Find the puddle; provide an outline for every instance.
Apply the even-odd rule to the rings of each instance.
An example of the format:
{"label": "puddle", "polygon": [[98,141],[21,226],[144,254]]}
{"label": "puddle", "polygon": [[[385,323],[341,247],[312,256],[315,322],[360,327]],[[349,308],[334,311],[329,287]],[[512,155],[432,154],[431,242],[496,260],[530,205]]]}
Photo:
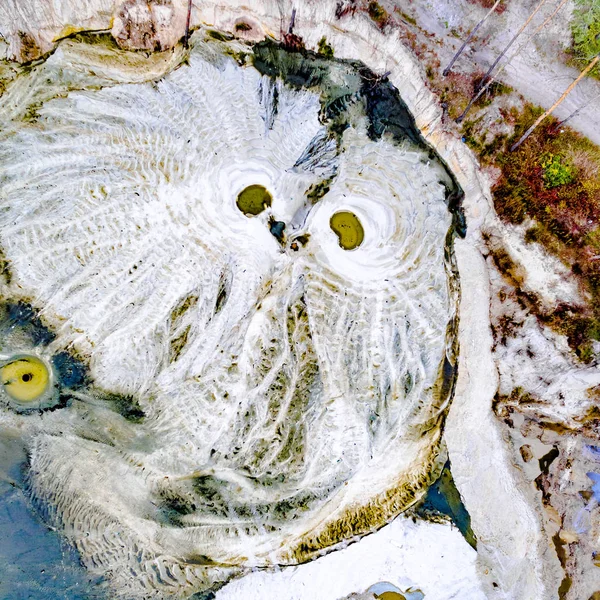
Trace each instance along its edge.
{"label": "puddle", "polygon": [[450,468],[449,460],[444,467],[442,473],[438,479],[429,489],[424,501],[416,510],[417,514],[427,519],[431,517],[431,513],[437,513],[448,516],[459,530],[467,542],[476,550],[477,541],[470,524],[470,516],[463,503],[459,493],[455,485]]}
{"label": "puddle", "polygon": [[259,214],[272,205],[272,196],[266,189],[266,188],[260,185],[251,185],[242,190],[238,196],[236,203],[240,211],[246,215],[255,216]]}
{"label": "puddle", "polygon": [[347,211],[341,211],[334,214],[330,220],[330,226],[334,233],[338,236],[339,244],[344,250],[351,250],[355,249],[361,245],[364,239],[364,230],[358,218],[354,213]]}

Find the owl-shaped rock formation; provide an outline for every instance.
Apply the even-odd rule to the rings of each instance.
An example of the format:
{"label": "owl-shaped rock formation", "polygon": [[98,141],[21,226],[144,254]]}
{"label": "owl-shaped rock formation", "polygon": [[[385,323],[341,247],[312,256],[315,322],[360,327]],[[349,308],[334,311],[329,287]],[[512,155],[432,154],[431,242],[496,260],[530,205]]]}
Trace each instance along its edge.
{"label": "owl-shaped rock formation", "polygon": [[65,42],[50,59],[15,80],[5,92],[0,117],[0,242],[3,254],[0,424],[19,433],[28,452],[27,489],[35,508],[76,547],[86,567],[106,580],[118,598],[186,596],[210,588],[247,568],[301,563],[377,529],[420,498],[439,471],[441,430],[456,376],[458,280],[454,264],[453,237],[463,231],[459,188],[445,165],[423,139],[397,89],[362,64],[268,42],[242,43],[216,31],[197,31],[187,56],[180,49],[139,69],[139,56],[113,48],[104,36]]}

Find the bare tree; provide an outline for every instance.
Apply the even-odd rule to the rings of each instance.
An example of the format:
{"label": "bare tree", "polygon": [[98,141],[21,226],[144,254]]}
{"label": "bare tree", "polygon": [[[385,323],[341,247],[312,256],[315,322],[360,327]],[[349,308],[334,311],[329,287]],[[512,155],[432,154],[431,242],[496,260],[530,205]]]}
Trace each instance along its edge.
{"label": "bare tree", "polygon": [[188,0],[187,12],[186,21],[184,41],[184,47],[186,48],[188,47],[188,43],[190,27],[192,7],[192,1],[194,0]]}
{"label": "bare tree", "polygon": [[485,82],[490,76],[495,67],[529,24],[534,17],[546,2],[548,0],[541,0],[536,7],[533,12],[532,12],[518,31],[509,42],[504,49],[492,64],[482,79],[478,88],[479,89]]}
{"label": "bare tree", "polygon": [[600,60],[600,55],[598,53],[580,74],[569,86],[557,101],[553,104],[551,108],[544,112],[535,122],[510,149],[510,151],[516,150],[531,134],[543,120],[557,108],[574,88]]}
{"label": "bare tree", "polygon": [[496,9],[502,0],[496,0],[496,1],[490,10],[486,14],[477,24],[460,47],[456,54],[453,57],[448,65],[443,72],[443,76],[447,76],[451,70],[454,64],[471,40],[472,40],[476,33],[487,19]]}
{"label": "bare tree", "polygon": [[556,132],[569,121],[580,113],[584,109],[597,99],[600,99],[600,93],[594,96],[567,116],[566,118],[556,124],[552,129],[553,132]]}
{"label": "bare tree", "polygon": [[456,120],[457,124],[463,120],[477,100],[481,97],[490,86],[511,63],[514,58],[520,54],[524,47],[528,45],[533,38],[546,26],[566,3],[569,0],[562,0],[551,14],[545,19],[541,25],[537,27],[534,31],[518,48],[511,56],[498,70],[494,77],[490,77],[479,89],[475,96],[471,99],[461,115]]}
{"label": "bare tree", "polygon": [[295,26],[296,10],[294,7],[291,14],[290,21],[287,34],[293,34],[293,30]]}

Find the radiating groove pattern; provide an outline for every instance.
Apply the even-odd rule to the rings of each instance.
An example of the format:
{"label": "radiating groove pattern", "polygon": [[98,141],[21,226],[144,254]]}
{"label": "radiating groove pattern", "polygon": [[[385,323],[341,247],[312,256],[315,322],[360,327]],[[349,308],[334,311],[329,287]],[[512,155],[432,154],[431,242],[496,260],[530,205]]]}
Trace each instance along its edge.
{"label": "radiating groove pattern", "polygon": [[[349,94],[347,127],[332,131],[322,116],[319,90],[298,90],[223,56],[222,45],[197,38],[188,62],[154,83],[111,84],[99,89],[74,91],[43,103],[32,122],[7,122],[0,134],[0,239],[14,276],[4,295],[27,297],[58,330],[52,350],[76,350],[90,365],[90,383],[64,411],[62,435],[38,434],[31,442],[28,484],[34,505],[77,547],[87,568],[104,576],[114,595],[125,598],[167,597],[205,590],[244,568],[299,562],[384,524],[423,492],[435,471],[442,421],[452,384],[447,375],[457,362],[454,336],[457,290],[448,235],[452,219],[445,202],[444,167],[410,141],[368,138],[369,121],[355,92]],[[145,414],[142,423],[104,426],[100,399],[111,393],[133,398]],[[344,209],[358,216],[365,239],[355,250],[344,251],[330,227],[331,215]],[[272,206],[254,216],[245,216],[235,204],[239,193],[250,185],[263,185],[273,197]],[[281,240],[269,232],[269,219],[287,224]],[[327,186],[318,202],[308,197],[319,183]]]}

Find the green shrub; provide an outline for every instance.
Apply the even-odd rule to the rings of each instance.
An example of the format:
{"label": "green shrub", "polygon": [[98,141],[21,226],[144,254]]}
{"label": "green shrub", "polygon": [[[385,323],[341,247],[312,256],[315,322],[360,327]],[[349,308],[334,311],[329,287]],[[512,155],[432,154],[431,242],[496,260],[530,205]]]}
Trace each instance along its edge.
{"label": "green shrub", "polygon": [[389,14],[387,12],[379,3],[375,1],[371,1],[367,7],[367,11],[371,19],[381,27],[383,27],[387,22],[389,18]]}
{"label": "green shrub", "polygon": [[[578,62],[585,65],[600,53],[600,0],[575,0],[576,9],[574,10],[571,25],[571,29],[573,37],[573,53]],[[600,72],[597,65],[592,72],[596,75]]]}
{"label": "green shrub", "polygon": [[318,54],[328,58],[333,58],[334,52],[332,46],[328,44],[325,35],[318,41]]}
{"label": "green shrub", "polygon": [[563,163],[563,159],[559,156],[546,151],[541,157],[540,164],[543,169],[543,177],[546,188],[550,189],[556,187],[567,184],[572,182],[574,178],[573,169],[570,165]]}

